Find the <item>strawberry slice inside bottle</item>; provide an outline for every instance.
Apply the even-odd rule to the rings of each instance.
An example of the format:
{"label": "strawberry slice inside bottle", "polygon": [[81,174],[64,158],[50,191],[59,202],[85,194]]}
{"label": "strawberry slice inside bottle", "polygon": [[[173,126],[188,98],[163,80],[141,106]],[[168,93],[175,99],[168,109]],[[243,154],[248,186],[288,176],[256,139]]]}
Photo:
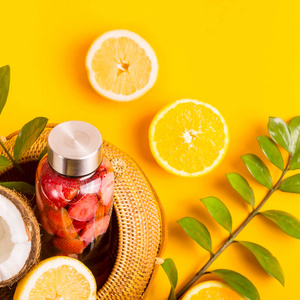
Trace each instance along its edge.
{"label": "strawberry slice inside bottle", "polygon": [[86,227],[86,223],[88,222],[83,222],[75,220],[73,220],[73,225],[77,233],[81,233],[79,232]]}
{"label": "strawberry slice inside bottle", "polygon": [[78,221],[85,222],[90,220],[95,217],[96,212],[98,207],[98,199],[96,194],[86,194],[77,201],[76,200],[75,204],[69,206],[68,213],[69,213],[69,217]]}
{"label": "strawberry slice inside bottle", "polygon": [[43,199],[45,203],[49,206],[53,208],[62,208],[68,205],[70,201],[76,197],[80,189],[80,182],[77,180],[66,178],[62,178],[57,175],[52,171],[50,174],[46,173],[43,177],[41,181],[42,190],[45,196]]}
{"label": "strawberry slice inside bottle", "polygon": [[91,243],[94,239],[100,235],[105,233],[106,232],[109,225],[110,218],[107,214],[107,216],[105,216],[101,219],[93,220],[87,223],[86,228],[81,232],[80,237],[87,245]]}
{"label": "strawberry slice inside bottle", "polygon": [[102,175],[102,180],[100,192],[100,195],[97,196],[101,196],[103,205],[106,206],[107,206],[111,203],[114,191],[114,173],[112,172],[108,172]]}

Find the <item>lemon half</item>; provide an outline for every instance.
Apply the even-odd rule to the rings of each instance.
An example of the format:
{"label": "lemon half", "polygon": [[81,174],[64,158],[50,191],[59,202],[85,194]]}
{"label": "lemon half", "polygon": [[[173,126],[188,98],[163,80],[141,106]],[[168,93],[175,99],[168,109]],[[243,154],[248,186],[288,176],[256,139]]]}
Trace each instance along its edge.
{"label": "lemon half", "polygon": [[127,30],[114,30],[105,33],[96,39],[89,49],[86,59],[86,67],[88,71],[88,77],[91,84],[96,91],[103,96],[112,100],[121,101],[129,101],[138,98],[148,91],[154,84],[156,80],[158,71],[158,65],[155,53],[147,41],[135,33]]}
{"label": "lemon half", "polygon": [[197,100],[186,99],[182,99],[168,105],[161,110],[154,118],[150,126],[149,133],[149,137],[150,147],[153,155],[159,164],[168,171],[174,174],[187,177],[196,177],[207,173],[217,166],[225,155],[229,140],[228,135],[228,129],[224,119],[217,109],[210,105]]}
{"label": "lemon half", "polygon": [[66,256],[55,256],[42,261],[36,266],[23,278],[18,283],[13,300],[39,300],[51,299],[90,300],[96,300],[96,282],[92,273],[84,264],[77,260]]}

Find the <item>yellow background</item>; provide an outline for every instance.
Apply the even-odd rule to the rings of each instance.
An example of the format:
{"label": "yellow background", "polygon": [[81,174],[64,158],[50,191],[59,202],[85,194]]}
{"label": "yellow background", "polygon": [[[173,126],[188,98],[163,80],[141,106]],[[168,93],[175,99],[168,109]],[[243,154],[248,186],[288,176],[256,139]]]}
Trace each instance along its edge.
{"label": "yellow background", "polygon": [[[224,175],[229,172],[238,172],[245,176],[253,187],[258,202],[267,191],[254,182],[239,157],[250,152],[263,156],[255,137],[267,133],[266,127],[269,116],[277,116],[287,121],[300,112],[300,2],[289,0],[197,0],[175,1],[151,0],[104,1],[96,0],[34,0],[29,1],[1,1],[0,8],[1,13],[0,22],[1,29],[0,66],[9,64],[11,68],[11,87],[8,102],[0,117],[0,134],[6,135],[20,128],[31,119],[38,116],[48,117],[50,122],[61,122],[69,120],[81,120],[89,122],[99,128],[105,139],[127,152],[140,164],[155,188],[165,208],[169,229],[169,238],[164,258],[171,257],[179,269],[179,288],[201,267],[208,257],[205,251],[187,236],[175,221],[185,216],[195,216],[205,223],[211,232],[215,250],[225,238],[227,234],[209,215],[198,199],[212,195],[221,198],[232,211],[234,229],[243,221],[250,210],[231,188]],[[155,161],[150,153],[147,134],[150,122],[158,110],[167,104],[181,98],[199,99],[216,107],[226,119],[230,133],[230,145],[226,156],[221,165],[207,175],[196,179],[185,179],[166,173]],[[159,75],[155,85],[144,97],[129,103],[119,103],[102,98],[88,84],[85,67],[85,56],[90,44],[100,34],[111,29],[127,29],[138,33],[148,41],[156,52],[159,63]],[[238,246],[232,246],[216,260],[211,268],[230,268],[243,274],[255,284],[260,293],[262,299],[299,299],[300,242],[286,235],[269,222],[257,216],[238,238],[259,243],[267,248],[279,259],[285,275],[286,283],[284,288],[274,279],[266,275],[252,256]],[[281,209],[300,217],[300,196],[278,192],[266,205],[270,209]],[[167,299],[169,284],[161,268],[149,296],[153,300]],[[279,171],[270,166],[274,180],[279,177]]]}

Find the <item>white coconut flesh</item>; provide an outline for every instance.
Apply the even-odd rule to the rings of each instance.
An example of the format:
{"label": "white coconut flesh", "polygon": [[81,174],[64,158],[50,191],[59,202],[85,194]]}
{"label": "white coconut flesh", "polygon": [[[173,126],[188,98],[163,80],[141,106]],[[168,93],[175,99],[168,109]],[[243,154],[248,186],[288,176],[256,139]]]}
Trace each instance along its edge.
{"label": "white coconut flesh", "polygon": [[14,204],[4,196],[0,194],[0,282],[8,280],[18,274],[25,264],[29,256],[31,249],[31,242],[28,237],[26,230],[26,227],[20,212]]}

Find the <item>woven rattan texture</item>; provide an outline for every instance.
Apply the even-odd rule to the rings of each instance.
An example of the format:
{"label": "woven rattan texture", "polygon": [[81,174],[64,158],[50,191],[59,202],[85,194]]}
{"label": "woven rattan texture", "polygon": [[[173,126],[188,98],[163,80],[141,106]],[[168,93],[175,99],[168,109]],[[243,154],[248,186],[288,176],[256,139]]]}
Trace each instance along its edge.
{"label": "woven rattan texture", "polygon": [[[108,279],[102,288],[98,292],[98,300],[103,299],[142,299],[147,293],[158,266],[155,265],[155,258],[161,256],[165,240],[165,227],[163,211],[155,192],[146,177],[136,163],[126,154],[108,142],[104,142],[104,153],[111,161],[116,173],[114,199],[114,209],[116,213],[118,226],[118,245],[114,267]],[[47,144],[47,137],[53,126],[48,126],[37,141],[20,161],[20,163],[24,163],[38,160],[39,156],[41,152]],[[6,146],[12,154],[14,142],[17,134],[13,134],[7,138]],[[1,289],[0,294],[0,300],[8,300],[12,299],[7,289]],[[0,155],[5,155],[4,153],[0,151]]]}

